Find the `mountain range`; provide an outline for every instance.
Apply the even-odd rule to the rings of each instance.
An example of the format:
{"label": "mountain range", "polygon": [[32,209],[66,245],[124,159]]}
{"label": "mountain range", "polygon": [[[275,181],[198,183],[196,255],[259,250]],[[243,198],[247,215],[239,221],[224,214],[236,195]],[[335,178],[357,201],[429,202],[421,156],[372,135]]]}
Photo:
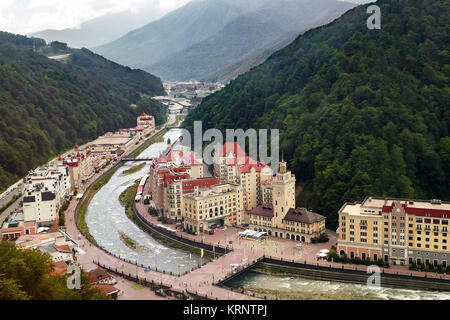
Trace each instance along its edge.
{"label": "mountain range", "polygon": [[[143,111],[155,116],[156,123],[160,124],[166,121],[165,108],[158,102],[149,97],[165,93],[160,79],[140,70],[133,70],[110,61],[86,49],[70,49],[64,43],[55,42],[47,45],[45,40],[0,32],[0,115],[0,191],[26,175],[29,170],[43,164],[63,151],[70,149],[75,143],[82,144],[94,139],[108,131],[135,126],[137,116]],[[56,60],[55,57],[65,57]]]}
{"label": "mountain range", "polygon": [[99,46],[115,40],[123,36],[130,31],[141,27],[163,16],[167,11],[159,6],[159,1],[150,1],[147,6],[136,12],[130,10],[106,14],[82,23],[78,28],[68,28],[60,30],[52,29],[48,29],[29,34],[32,37],[42,38],[48,42],[57,41],[67,43],[69,47],[76,48],[89,48]]}
{"label": "mountain range", "polygon": [[280,148],[289,167],[296,175],[298,183],[298,204],[326,215],[329,227],[337,227],[337,211],[346,202],[358,201],[368,196],[450,200],[450,53],[449,29],[450,0],[380,0],[375,3],[382,9],[381,30],[369,30],[366,25],[367,17],[367,5],[358,6],[331,23],[311,30],[298,37],[288,46],[270,56],[267,61],[235,79],[222,90],[208,97],[187,116],[183,126],[192,131],[194,120],[203,121],[203,129],[216,128],[223,131],[228,128],[280,128]]}
{"label": "mountain range", "polygon": [[115,41],[92,49],[97,53],[109,59],[128,66],[141,68],[159,76],[165,80],[183,81],[188,80],[216,80],[225,81],[261,62],[276,50],[289,43],[299,34],[313,27],[327,23],[336,18],[356,4],[334,0],[251,0],[247,1],[237,0],[194,0],[184,6],[167,14],[163,17],[129,33]]}

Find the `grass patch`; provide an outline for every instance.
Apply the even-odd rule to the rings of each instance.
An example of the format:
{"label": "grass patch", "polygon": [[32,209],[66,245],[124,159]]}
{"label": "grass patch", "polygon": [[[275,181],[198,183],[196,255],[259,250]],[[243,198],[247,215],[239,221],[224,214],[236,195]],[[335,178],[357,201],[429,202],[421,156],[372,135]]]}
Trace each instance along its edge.
{"label": "grass patch", "polygon": [[131,288],[132,288],[136,290],[140,290],[144,288],[143,286],[136,284],[132,285],[131,284]]}
{"label": "grass patch", "polygon": [[127,175],[129,175],[139,171],[147,164],[144,162],[140,164],[132,167],[126,170],[121,173],[122,176]]}
{"label": "grass patch", "polygon": [[161,142],[165,141],[163,137],[167,130],[168,129],[165,129],[160,132],[145,142],[137,149],[132,153],[128,156],[131,158],[135,158],[136,157],[151,145],[155,143]]}
{"label": "grass patch", "polygon": [[176,121],[174,125],[172,126],[177,127],[185,120],[186,116],[187,115],[177,115],[176,117]]}
{"label": "grass patch", "polygon": [[[178,242],[165,237],[157,233],[146,228],[134,215],[134,200],[137,192],[137,188],[139,183],[137,182],[123,191],[119,197],[120,203],[125,207],[125,211],[128,218],[134,222],[137,226],[150,235],[161,244],[168,247],[175,249],[184,251],[199,255],[201,254],[201,250],[190,246],[184,245]],[[204,249],[204,257],[209,258],[213,258],[213,253],[208,252]]]}

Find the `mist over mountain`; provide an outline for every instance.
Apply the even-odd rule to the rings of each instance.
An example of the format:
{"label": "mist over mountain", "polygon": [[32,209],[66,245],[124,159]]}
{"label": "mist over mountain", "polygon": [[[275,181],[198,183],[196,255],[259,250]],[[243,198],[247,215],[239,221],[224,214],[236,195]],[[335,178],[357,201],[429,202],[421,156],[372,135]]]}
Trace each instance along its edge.
{"label": "mist over mountain", "polygon": [[[247,1],[237,0],[195,0],[161,18],[110,43],[93,49],[97,53],[119,63],[133,67],[138,67],[155,74],[165,80],[227,80],[232,75],[238,74],[261,62],[279,48],[281,43],[285,45],[299,34],[311,28],[332,21],[356,4],[334,0],[251,0]],[[230,66],[237,68],[230,71]]]}
{"label": "mist over mountain", "polygon": [[73,48],[80,48],[84,47],[89,48],[99,46],[115,40],[126,34],[127,32],[143,26],[152,21],[159,18],[165,14],[166,10],[161,8],[157,5],[152,4],[137,12],[126,11],[115,13],[107,14],[88,21],[81,24],[79,28],[68,28],[61,30],[48,29],[38,32],[29,34],[32,36],[44,39],[48,42],[55,41],[60,41],[66,43]]}

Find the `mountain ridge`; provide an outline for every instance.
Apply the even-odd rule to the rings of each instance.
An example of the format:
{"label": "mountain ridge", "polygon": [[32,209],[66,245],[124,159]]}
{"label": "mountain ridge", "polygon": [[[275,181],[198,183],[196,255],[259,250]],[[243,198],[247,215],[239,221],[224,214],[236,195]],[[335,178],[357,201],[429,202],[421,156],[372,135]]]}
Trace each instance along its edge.
{"label": "mountain ridge", "polygon": [[[71,49],[60,43],[53,43],[47,46],[45,40],[0,32],[0,115],[0,190],[4,189],[26,175],[29,170],[43,164],[63,151],[70,149],[75,143],[82,144],[96,138],[100,135],[120,128],[135,126],[137,116],[143,111],[155,115],[156,124],[162,124],[166,118],[165,108],[158,102],[147,97],[164,94],[163,86],[159,79],[141,70],[132,70],[105,59],[85,49]],[[43,53],[50,54],[62,52],[72,55],[62,63],[48,58]]]}
{"label": "mountain ridge", "polygon": [[[331,21],[356,4],[334,0],[281,0],[274,3],[268,0],[252,0],[245,3],[241,1],[205,0],[194,1],[139,29],[131,32],[119,39],[106,45],[93,49],[98,53],[112,60],[128,65],[141,68],[159,76],[165,80],[185,81],[190,80],[218,80],[217,74],[233,74],[246,65],[253,66],[252,61],[261,62],[257,58],[262,52],[271,51],[282,38],[288,38],[294,32],[300,33],[310,28]],[[239,65],[238,70],[223,71],[235,64]],[[247,60],[241,60],[245,56]],[[219,79],[226,81],[230,79]]]}

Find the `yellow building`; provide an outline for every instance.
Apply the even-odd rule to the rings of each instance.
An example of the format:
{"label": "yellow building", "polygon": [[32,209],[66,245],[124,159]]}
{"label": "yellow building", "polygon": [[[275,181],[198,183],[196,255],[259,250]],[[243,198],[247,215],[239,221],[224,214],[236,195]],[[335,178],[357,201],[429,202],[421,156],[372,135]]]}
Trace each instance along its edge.
{"label": "yellow building", "polygon": [[220,179],[221,183],[232,183],[241,185],[244,191],[244,209],[247,211],[259,205],[263,204],[263,196],[262,181],[266,181],[273,177],[273,173],[270,167],[258,161],[251,159],[242,149],[237,142],[227,142],[224,145],[215,156],[214,161],[214,174]]}
{"label": "yellow building", "polygon": [[271,183],[272,199],[272,204],[265,204],[252,209],[249,213],[249,218],[250,222],[249,227],[257,231],[264,231],[269,235],[298,241],[311,242],[311,238],[316,238],[325,232],[325,217],[313,212],[308,211],[304,208],[299,208],[295,209],[295,177],[287,168],[287,163],[282,160],[279,171]]}
{"label": "yellow building", "polygon": [[193,193],[183,196],[184,218],[184,222],[185,230],[198,234],[202,232],[211,230],[219,226],[226,225],[230,226],[240,224],[244,213],[243,200],[243,190],[239,185],[231,184],[226,184],[214,185],[211,189],[203,189]]}
{"label": "yellow building", "polygon": [[450,204],[437,200],[426,201],[420,200],[369,198],[360,203],[346,203],[339,212],[338,245],[338,251],[341,255],[346,254],[349,258],[356,257],[373,260],[382,259],[387,263],[404,265],[412,262],[447,266],[450,258],[448,226],[450,213]]}

